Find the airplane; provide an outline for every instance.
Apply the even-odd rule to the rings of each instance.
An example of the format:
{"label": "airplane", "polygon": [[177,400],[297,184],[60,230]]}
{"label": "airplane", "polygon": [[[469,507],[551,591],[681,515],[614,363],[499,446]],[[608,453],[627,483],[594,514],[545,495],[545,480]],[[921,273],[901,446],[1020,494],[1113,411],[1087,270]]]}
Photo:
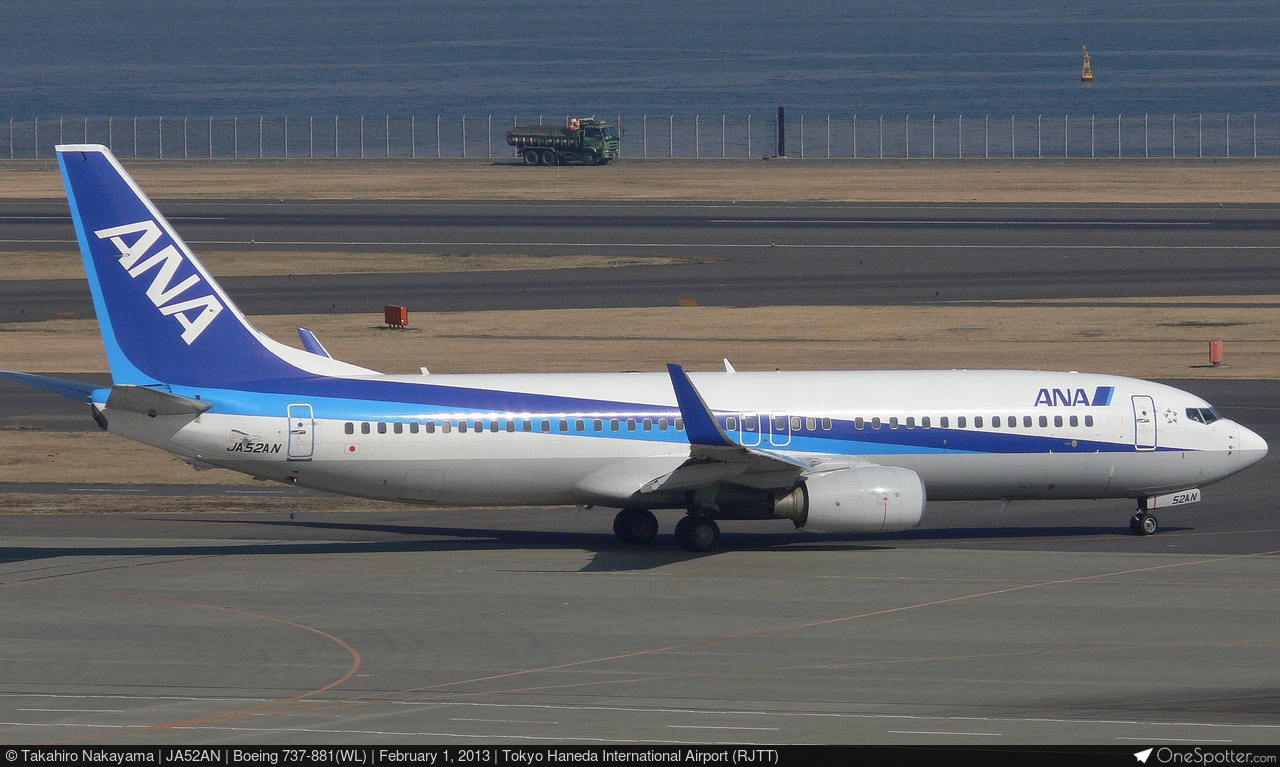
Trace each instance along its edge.
{"label": "airplane", "polygon": [[88,403],[99,426],[112,433],[166,450],[198,469],[218,467],[293,485],[366,498],[452,506],[574,505],[617,509],[613,531],[624,544],[651,544],[660,530],[653,509],[685,509],[674,533],[680,547],[702,553],[721,545],[717,520],[784,520],[806,531],[862,533],[910,529],[920,524],[927,500],[1135,499],[1131,531],[1148,536],[1159,528],[1152,510],[1200,501],[1201,488],[1258,463],[1269,451],[1265,440],[1194,395],[1160,383],[1103,374],[1006,370],[746,372],[688,372],[674,363],[664,372],[639,373],[386,375],[332,358],[312,332],[299,328],[303,350],[270,339],[251,324],[106,147],[86,144],[57,146],[56,150],[111,372],[111,387],[5,370],[0,375]]}

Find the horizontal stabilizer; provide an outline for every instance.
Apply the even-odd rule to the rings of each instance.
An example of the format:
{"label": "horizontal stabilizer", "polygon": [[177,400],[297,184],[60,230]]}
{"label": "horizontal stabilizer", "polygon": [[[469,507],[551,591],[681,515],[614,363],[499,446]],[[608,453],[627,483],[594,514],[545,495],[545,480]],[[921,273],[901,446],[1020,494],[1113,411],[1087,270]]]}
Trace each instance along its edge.
{"label": "horizontal stabilizer", "polygon": [[195,399],[147,387],[132,385],[115,385],[112,389],[106,404],[106,408],[142,413],[153,417],[163,415],[197,415],[212,407],[212,403],[204,400]]}
{"label": "horizontal stabilizer", "polygon": [[26,373],[6,371],[0,371],[0,376],[72,399],[87,403],[92,402],[92,393],[96,390],[106,388],[100,385]]}

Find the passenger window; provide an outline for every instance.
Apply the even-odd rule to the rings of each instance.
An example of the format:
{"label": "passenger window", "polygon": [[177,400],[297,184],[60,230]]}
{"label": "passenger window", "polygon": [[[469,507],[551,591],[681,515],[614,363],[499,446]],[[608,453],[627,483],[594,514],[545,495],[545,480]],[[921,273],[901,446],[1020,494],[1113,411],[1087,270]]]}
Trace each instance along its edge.
{"label": "passenger window", "polygon": [[801,417],[796,416],[790,418],[790,423],[792,431],[800,431],[802,427],[801,425],[802,421]]}
{"label": "passenger window", "polygon": [[[1030,428],[1032,425],[1032,416],[1023,416],[1023,426],[1026,428]],[[1042,423],[1041,426],[1047,425],[1047,423]],[[1044,417],[1041,418],[1044,420]]]}
{"label": "passenger window", "polygon": [[757,418],[754,416],[748,416],[743,418],[743,430],[749,432],[755,432],[757,429]]}
{"label": "passenger window", "polygon": [[668,419],[664,417],[658,419],[658,426],[659,430],[664,431],[668,430],[669,423]]}
{"label": "passenger window", "polygon": [[879,430],[882,423],[880,417],[873,417],[871,422],[873,430]]}
{"label": "passenger window", "polygon": [[[1001,425],[1001,420],[1000,416],[993,416],[991,419],[992,428],[999,428]],[[975,418],[975,424],[981,427],[981,422],[980,417]]]}
{"label": "passenger window", "polygon": [[940,419],[940,427],[946,429],[944,428],[949,428],[949,417],[943,415]]}
{"label": "passenger window", "polygon": [[773,433],[780,433],[786,430],[787,420],[785,416],[777,416],[773,418]]}
{"label": "passenger window", "polygon": [[[958,428],[967,428],[967,420],[965,416],[960,416],[957,420],[957,424]],[[975,424],[979,426],[981,424]]]}
{"label": "passenger window", "polygon": [[889,420],[889,425],[890,429],[895,429],[899,428],[899,421],[897,417],[891,417]]}
{"label": "passenger window", "polygon": [[512,420],[507,420],[505,424],[506,430],[509,433],[515,433],[515,422]]}
{"label": "passenger window", "polygon": [[[727,417],[725,427],[726,431],[736,431],[738,428],[738,423],[737,418],[733,416]],[[659,428],[665,430],[665,419],[659,419]]]}
{"label": "passenger window", "polygon": [[441,424],[441,429],[442,433],[450,433],[452,427],[450,420],[444,420]]}
{"label": "passenger window", "polygon": [[1087,427],[1092,427],[1094,424],[1094,419],[1092,415],[1086,415],[1084,418],[1084,425]]}
{"label": "passenger window", "polygon": [[363,422],[361,425],[361,434],[370,434],[370,424],[367,422]]}
{"label": "passenger window", "polygon": [[865,426],[865,420],[861,417],[856,417],[854,421],[854,425],[856,430],[863,430]]}
{"label": "passenger window", "polygon": [[1078,417],[1074,415],[1069,417],[1069,425],[1072,427],[1078,427],[1079,423]]}
{"label": "passenger window", "polygon": [[426,433],[434,433],[435,429],[435,425],[434,421],[427,421],[425,424],[425,429]]}
{"label": "passenger window", "polygon": [[615,432],[619,431],[620,427],[620,420],[615,418],[610,420],[610,430]]}
{"label": "passenger window", "polygon": [[1054,427],[1063,427],[1063,417],[1059,415],[1054,417]]}
{"label": "passenger window", "polygon": [[420,428],[420,424],[415,421],[409,423],[409,427],[410,433],[415,434],[419,433]]}
{"label": "passenger window", "polygon": [[460,419],[457,423],[457,428],[459,433],[467,433],[467,421]]}
{"label": "passenger window", "polygon": [[653,428],[653,423],[652,419],[648,418],[644,418],[642,423],[644,431],[651,431]]}
{"label": "passenger window", "polygon": [[[476,420],[473,425],[476,432],[481,433],[485,430],[485,426],[484,422],[480,420]],[[495,423],[490,425],[496,425],[496,421]],[[496,428],[493,429],[496,431]]]}
{"label": "passenger window", "polygon": [[930,417],[926,416],[921,418],[921,426],[926,429],[931,428],[931,422]]}
{"label": "passenger window", "polygon": [[595,419],[593,422],[593,429],[595,432],[599,432],[603,431],[603,419]]}
{"label": "passenger window", "polygon": [[915,429],[915,421],[914,417],[906,417],[906,428],[911,429]]}
{"label": "passenger window", "polygon": [[832,429],[832,419],[828,417],[823,417],[821,424],[823,430],[828,430],[828,431]]}
{"label": "passenger window", "polygon": [[633,417],[626,420],[627,430],[630,431],[636,431],[636,421]]}
{"label": "passenger window", "polygon": [[403,434],[403,424],[400,422],[394,422],[393,429],[394,433],[399,434]]}
{"label": "passenger window", "polygon": [[549,420],[543,419],[540,424],[542,432],[547,433],[551,432],[551,425]]}
{"label": "passenger window", "polygon": [[816,431],[817,425],[816,418],[812,417],[807,417],[805,420],[805,426],[806,430],[811,431]]}
{"label": "passenger window", "polygon": [[569,428],[569,424],[567,419],[561,419],[558,424],[559,432],[563,433],[568,432]]}
{"label": "passenger window", "polygon": [[577,419],[575,425],[575,430],[578,432],[584,432],[586,427],[585,426],[585,421],[582,419]]}
{"label": "passenger window", "polygon": [[684,431],[684,424],[682,418],[675,418],[675,429],[678,431]]}
{"label": "passenger window", "polygon": [[354,424],[350,422],[346,422],[344,426],[344,433],[349,435],[354,433]]}
{"label": "passenger window", "polygon": [[532,432],[532,422],[529,420],[525,420],[521,419],[521,428],[523,432]]}
{"label": "passenger window", "polygon": [[977,415],[974,419],[974,428],[983,428],[983,417]]}
{"label": "passenger window", "polygon": [[385,422],[378,422],[377,427],[377,432],[380,434],[385,434],[387,431],[387,426]]}

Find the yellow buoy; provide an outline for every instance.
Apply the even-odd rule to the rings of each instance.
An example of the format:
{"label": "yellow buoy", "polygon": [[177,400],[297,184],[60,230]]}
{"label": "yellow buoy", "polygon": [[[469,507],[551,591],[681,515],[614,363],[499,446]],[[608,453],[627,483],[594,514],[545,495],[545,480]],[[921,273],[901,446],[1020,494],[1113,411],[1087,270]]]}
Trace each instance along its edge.
{"label": "yellow buoy", "polygon": [[1082,45],[1083,55],[1083,66],[1081,76],[1082,82],[1092,82],[1094,78],[1091,71],[1090,56],[1087,50],[1087,47]]}

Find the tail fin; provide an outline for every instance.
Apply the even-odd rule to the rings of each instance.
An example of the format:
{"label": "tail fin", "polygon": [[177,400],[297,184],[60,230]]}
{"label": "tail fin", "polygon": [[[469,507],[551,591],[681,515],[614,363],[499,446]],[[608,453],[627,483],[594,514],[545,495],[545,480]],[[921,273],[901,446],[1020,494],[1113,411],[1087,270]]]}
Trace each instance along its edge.
{"label": "tail fin", "polygon": [[249,323],[107,148],[99,145],[64,145],[56,147],[74,222],[114,382],[118,384],[155,385],[228,386],[255,381],[312,375],[357,374],[373,372],[290,348],[267,337]]}

